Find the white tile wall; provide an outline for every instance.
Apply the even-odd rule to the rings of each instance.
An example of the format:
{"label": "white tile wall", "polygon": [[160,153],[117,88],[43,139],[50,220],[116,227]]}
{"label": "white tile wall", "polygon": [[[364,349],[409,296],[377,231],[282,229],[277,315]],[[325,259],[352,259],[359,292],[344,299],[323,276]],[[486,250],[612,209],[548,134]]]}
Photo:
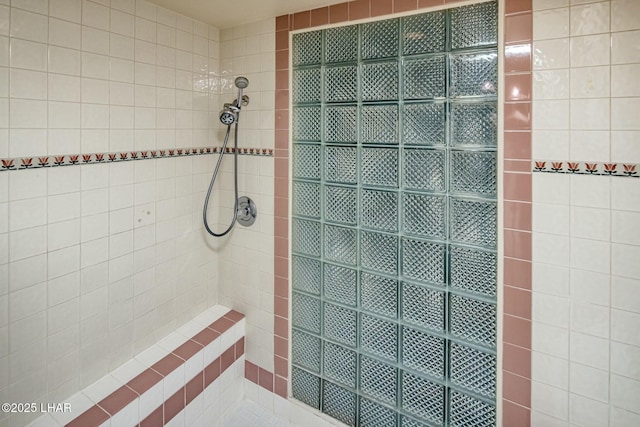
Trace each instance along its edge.
{"label": "white tile wall", "polygon": [[[239,158],[239,194],[251,197],[257,204],[258,216],[254,225],[248,228],[237,225],[230,235],[221,242],[220,275],[220,302],[247,314],[247,360],[273,373],[273,315],[273,290],[274,206],[273,202],[274,162],[273,157],[244,157]],[[243,92],[250,97],[250,103],[241,112],[238,147],[274,148],[275,61],[275,20],[269,19],[221,31],[221,97],[219,104],[232,101],[238,95],[233,81],[236,76],[243,75],[249,79],[249,87]],[[219,198],[218,230],[226,228],[231,218],[233,202],[233,171],[232,156],[226,156],[220,178],[221,190],[214,197]],[[214,127],[220,140],[224,137],[222,126],[217,123]]]}
{"label": "white tile wall", "polygon": [[[553,176],[534,173],[533,238],[533,317],[532,424],[536,426],[633,426],[639,419],[637,367],[640,366],[640,343],[637,332],[640,325],[637,308],[640,301],[640,237],[640,184],[637,180],[584,176]],[[638,16],[638,1],[558,1],[534,0],[534,102],[533,149],[535,158],[582,161],[605,161],[635,163],[640,157],[637,116],[639,111],[636,69],[640,63],[640,20],[628,16]]]}
{"label": "white tile wall", "polygon": [[[200,213],[214,156],[204,156],[0,173],[0,395],[3,401],[61,401],[90,384],[217,301],[218,255],[202,231]],[[45,1],[13,0],[10,6],[0,6],[0,157],[21,157],[214,145],[218,142],[219,58],[219,31],[143,0],[53,0]],[[30,418],[0,415],[0,425],[24,426]],[[263,203],[263,221],[269,217],[269,203]],[[260,111],[260,96],[254,97],[252,107]],[[247,145],[260,146],[260,140]],[[257,76],[252,81],[259,88]]]}

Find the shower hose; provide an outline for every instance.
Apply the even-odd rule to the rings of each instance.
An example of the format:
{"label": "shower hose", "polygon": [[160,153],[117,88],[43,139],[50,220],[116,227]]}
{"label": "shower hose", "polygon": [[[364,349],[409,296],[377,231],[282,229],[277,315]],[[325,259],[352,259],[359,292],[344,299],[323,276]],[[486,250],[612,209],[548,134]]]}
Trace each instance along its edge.
{"label": "shower hose", "polygon": [[221,237],[226,235],[231,231],[237,220],[238,200],[238,175],[237,171],[238,155],[238,118],[235,122],[234,137],[234,197],[235,201],[233,211],[233,218],[227,229],[221,233],[217,233],[212,230],[208,224],[207,215],[209,201],[221,163],[225,153],[231,130],[232,124],[228,125],[223,145],[214,170],[208,189],[205,199],[203,210],[203,220],[206,231],[211,235],[215,237]]}

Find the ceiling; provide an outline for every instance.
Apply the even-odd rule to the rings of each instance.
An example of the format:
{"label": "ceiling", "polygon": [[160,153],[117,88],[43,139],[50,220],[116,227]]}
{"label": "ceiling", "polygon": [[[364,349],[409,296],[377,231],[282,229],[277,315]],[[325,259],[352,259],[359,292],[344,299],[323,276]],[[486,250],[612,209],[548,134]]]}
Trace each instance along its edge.
{"label": "ceiling", "polygon": [[154,3],[195,19],[211,24],[221,29],[295,12],[303,11],[334,4],[346,2],[343,0],[150,0]]}

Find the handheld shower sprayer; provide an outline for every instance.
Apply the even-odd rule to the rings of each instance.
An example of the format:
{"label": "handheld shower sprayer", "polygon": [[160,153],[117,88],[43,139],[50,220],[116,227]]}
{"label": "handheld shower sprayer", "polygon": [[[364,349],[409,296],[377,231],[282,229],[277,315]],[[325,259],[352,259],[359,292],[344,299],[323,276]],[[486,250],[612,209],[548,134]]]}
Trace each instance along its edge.
{"label": "handheld shower sprayer", "polygon": [[222,124],[229,126],[237,121],[239,117],[239,113],[242,107],[248,105],[249,101],[249,97],[247,95],[243,95],[243,90],[247,88],[249,84],[248,79],[245,77],[241,76],[236,78],[234,83],[238,91],[238,97],[231,103],[225,103],[223,108],[220,113],[219,117]]}
{"label": "handheld shower sprayer", "polygon": [[[221,123],[227,126],[224,142],[217,161],[205,200],[203,212],[203,220],[206,231],[211,235],[217,237],[222,237],[229,233],[237,221],[240,225],[248,226],[252,225],[257,215],[257,209],[255,204],[248,196],[238,197],[238,172],[237,168],[238,158],[238,121],[241,108],[249,104],[249,97],[243,94],[243,90],[247,88],[249,84],[248,78],[241,76],[235,79],[235,85],[238,90],[237,98],[231,103],[225,103],[221,111],[219,116]],[[209,226],[207,218],[207,212],[210,198],[221,163],[223,157],[227,150],[227,146],[231,130],[231,126],[235,123],[234,138],[234,176],[235,200],[233,218],[226,230],[221,233],[214,232]]]}

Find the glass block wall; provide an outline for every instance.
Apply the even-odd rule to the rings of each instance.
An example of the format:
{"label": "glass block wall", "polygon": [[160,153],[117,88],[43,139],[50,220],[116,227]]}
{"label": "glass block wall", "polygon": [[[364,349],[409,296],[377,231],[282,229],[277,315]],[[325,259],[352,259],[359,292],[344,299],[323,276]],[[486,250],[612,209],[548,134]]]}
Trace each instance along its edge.
{"label": "glass block wall", "polygon": [[293,171],[292,194],[292,389],[293,397],[351,426],[495,426],[496,400],[497,178],[497,2],[486,3],[395,19],[294,34],[292,49],[292,101]]}

